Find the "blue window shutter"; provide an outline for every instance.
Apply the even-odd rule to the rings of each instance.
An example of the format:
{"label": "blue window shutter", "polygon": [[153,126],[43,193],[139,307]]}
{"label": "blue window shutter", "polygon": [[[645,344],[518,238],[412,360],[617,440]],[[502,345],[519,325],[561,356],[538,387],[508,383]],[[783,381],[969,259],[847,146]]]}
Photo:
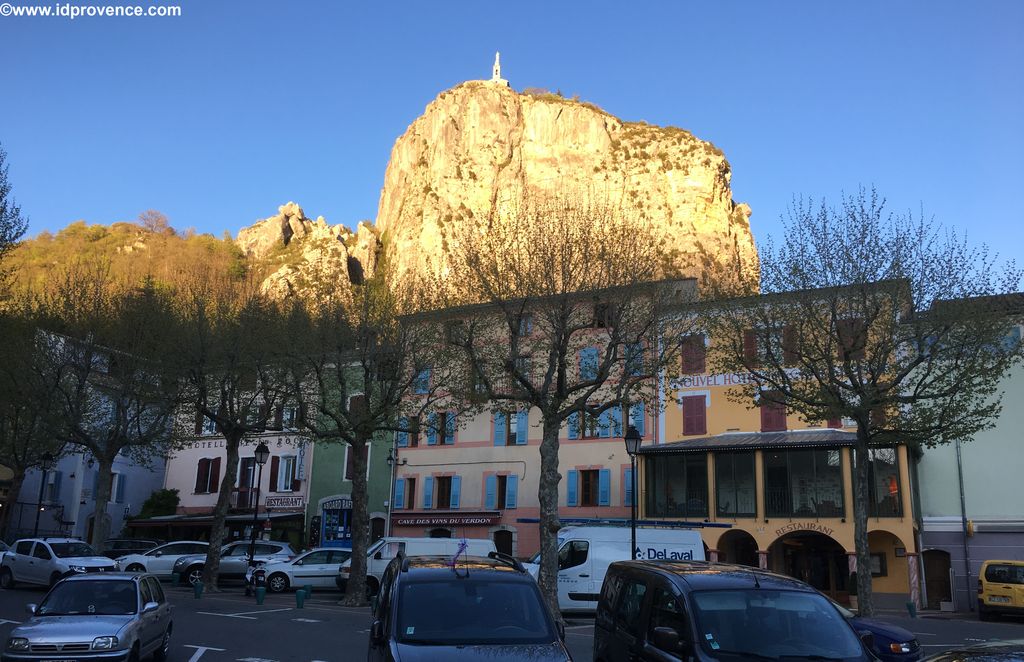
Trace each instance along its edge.
{"label": "blue window shutter", "polygon": [[632,479],[632,469],[626,469],[624,473],[624,480],[625,484],[624,495],[624,506],[633,506]]}
{"label": "blue window shutter", "polygon": [[62,472],[58,471],[53,472],[53,501],[60,501],[60,490],[61,486]]}
{"label": "blue window shutter", "polygon": [[445,419],[445,433],[444,444],[455,444],[456,416],[455,412],[449,412]]}
{"label": "blue window shutter", "polygon": [[598,505],[602,506],[606,506],[610,505],[610,469],[601,469],[599,472],[599,501]]}
{"label": "blue window shutter", "polygon": [[605,409],[598,417],[598,437],[607,438],[611,435],[611,419],[610,410]]}
{"label": "blue window shutter", "polygon": [[456,475],[451,478],[451,484],[450,507],[452,509],[458,509],[460,506],[461,477]]}
{"label": "blue window shutter", "polygon": [[610,410],[612,426],[610,437],[618,438],[623,436],[622,421],[622,405],[616,405]]}
{"label": "blue window shutter", "polygon": [[[403,430],[397,433],[397,441],[396,443],[398,447],[408,447],[409,436],[407,431]],[[406,429],[410,426],[407,417],[399,417],[399,427]]]}
{"label": "blue window shutter", "polygon": [[578,474],[577,470],[569,470],[567,474],[567,506],[577,506],[577,501]]}
{"label": "blue window shutter", "polygon": [[596,379],[598,370],[598,349],[595,347],[589,347],[581,350],[579,355],[580,359],[580,379],[585,381]]}
{"label": "blue window shutter", "polygon": [[526,445],[528,440],[527,438],[528,430],[528,411],[521,411],[517,413],[516,426],[517,433],[516,436],[516,445]]}
{"label": "blue window shutter", "polygon": [[630,406],[630,424],[634,426],[640,435],[644,437],[645,431],[645,407],[641,401]]}
{"label": "blue window shutter", "polygon": [[395,491],[393,508],[398,509],[404,508],[405,504],[405,478],[398,478],[395,482]]}
{"label": "blue window shutter", "polygon": [[494,412],[494,446],[502,446],[506,445],[506,414],[503,412]]}
{"label": "blue window shutter", "polygon": [[517,491],[518,475],[510,475],[507,477],[506,488],[506,509],[513,509],[517,508]]}
{"label": "blue window shutter", "polygon": [[429,392],[431,369],[429,368],[425,368],[417,374],[414,385],[414,392],[417,394],[425,394]]}
{"label": "blue window shutter", "polygon": [[497,485],[496,475],[492,474],[487,476],[485,483],[485,508],[492,511],[496,506],[496,483]]}
{"label": "blue window shutter", "polygon": [[424,481],[424,498],[423,505],[424,509],[429,509],[433,507],[432,503],[433,491],[433,476],[427,476]]}
{"label": "blue window shutter", "polygon": [[575,439],[579,438],[579,421],[580,415],[579,411],[573,411],[568,418],[568,439]]}
{"label": "blue window shutter", "polygon": [[428,445],[437,445],[437,417],[436,413],[432,412],[428,414],[427,421],[428,426],[427,431],[427,441]]}
{"label": "blue window shutter", "polygon": [[117,477],[116,503],[124,503],[125,499],[125,494],[126,474],[121,473],[117,474]]}

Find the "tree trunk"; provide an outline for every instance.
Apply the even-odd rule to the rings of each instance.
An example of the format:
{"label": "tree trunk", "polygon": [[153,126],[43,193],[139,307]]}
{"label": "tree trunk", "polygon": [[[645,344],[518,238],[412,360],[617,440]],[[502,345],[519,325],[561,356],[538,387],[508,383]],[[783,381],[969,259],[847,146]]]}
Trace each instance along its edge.
{"label": "tree trunk", "polygon": [[538,581],[541,592],[556,619],[562,620],[558,602],[558,540],[557,536],[560,526],[558,514],[558,485],[561,478],[558,468],[559,435],[560,425],[558,420],[550,420],[546,415],[543,424],[543,438],[540,446],[541,466],[538,494],[540,508],[539,523],[540,553],[540,567]]}
{"label": "tree trunk", "polygon": [[857,440],[854,450],[855,462],[853,488],[854,512],[854,536],[857,564],[858,611],[861,616],[869,617],[873,614],[872,591],[871,560],[868,532],[869,458],[869,443],[865,424],[858,422]]}
{"label": "tree trunk", "polygon": [[6,539],[9,532],[9,527],[13,511],[18,500],[25,476],[25,471],[18,472],[16,471],[13,476],[9,486],[8,497],[0,513],[0,540]]}
{"label": "tree trunk", "polygon": [[352,538],[352,551],[350,573],[346,588],[346,593],[342,603],[347,606],[363,606],[368,603],[366,594],[367,580],[367,551],[369,544],[369,518],[367,504],[367,439],[357,436],[351,448],[353,463],[352,498],[352,518],[351,522]]}
{"label": "tree trunk", "polygon": [[98,465],[98,475],[95,498],[95,505],[92,535],[90,542],[94,550],[98,553],[102,553],[105,541],[109,534],[109,520],[107,516],[107,512],[111,494],[112,484],[112,473],[113,457],[97,457]]}
{"label": "tree trunk", "polygon": [[225,436],[226,457],[224,474],[221,479],[217,503],[214,510],[210,531],[209,546],[204,566],[203,577],[204,588],[213,591],[217,591],[220,559],[220,550],[223,544],[226,532],[225,520],[229,509],[239,462],[239,446],[242,436],[240,432]]}

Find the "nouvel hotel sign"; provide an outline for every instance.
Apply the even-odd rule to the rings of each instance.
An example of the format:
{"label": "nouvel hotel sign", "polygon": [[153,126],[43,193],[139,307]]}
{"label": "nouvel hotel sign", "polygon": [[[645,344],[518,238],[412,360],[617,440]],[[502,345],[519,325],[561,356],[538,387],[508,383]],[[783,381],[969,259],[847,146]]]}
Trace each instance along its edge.
{"label": "nouvel hotel sign", "polygon": [[459,526],[492,525],[497,523],[500,519],[500,514],[495,511],[478,511],[476,512],[454,513],[419,513],[399,514],[393,513],[393,523],[398,526]]}

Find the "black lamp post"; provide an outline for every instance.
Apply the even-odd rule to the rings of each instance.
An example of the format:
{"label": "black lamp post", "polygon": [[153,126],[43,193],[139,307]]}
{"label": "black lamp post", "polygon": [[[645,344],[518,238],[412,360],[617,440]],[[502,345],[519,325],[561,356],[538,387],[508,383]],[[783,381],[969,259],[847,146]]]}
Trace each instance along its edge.
{"label": "black lamp post", "polygon": [[47,473],[53,462],[54,458],[52,454],[48,452],[42,455],[40,462],[40,467],[42,471],[40,488],[38,498],[33,537],[37,537],[39,528],[40,516],[43,509],[43,499],[46,483]]}
{"label": "black lamp post", "polygon": [[254,566],[255,545],[257,535],[258,517],[258,508],[260,493],[260,488],[262,481],[262,468],[267,461],[270,455],[270,450],[262,441],[255,450],[254,455],[255,462],[258,466],[258,476],[256,480],[256,496],[253,508],[254,509],[249,556],[249,565]]}
{"label": "black lamp post", "polygon": [[637,502],[638,502],[637,487],[636,455],[640,447],[642,441],[642,437],[634,426],[630,425],[624,437],[626,451],[631,460],[631,487],[632,491],[631,508],[631,559],[636,560],[637,545],[636,540]]}

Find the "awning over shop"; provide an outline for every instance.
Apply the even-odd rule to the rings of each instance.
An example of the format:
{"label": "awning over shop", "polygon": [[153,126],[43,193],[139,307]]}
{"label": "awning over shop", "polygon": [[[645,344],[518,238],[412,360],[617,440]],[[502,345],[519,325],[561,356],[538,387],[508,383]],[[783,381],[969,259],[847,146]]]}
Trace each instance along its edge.
{"label": "awning over shop", "polygon": [[[129,525],[135,527],[162,527],[179,525],[202,526],[210,526],[213,521],[213,515],[172,515],[130,520]],[[305,514],[301,512],[291,512],[287,513],[260,513],[256,519],[260,522],[269,520],[274,522],[292,519],[302,519]],[[224,519],[229,522],[250,522],[254,519],[252,514],[231,514]]]}
{"label": "awning over shop", "polygon": [[780,432],[745,432],[727,433],[701,438],[682,440],[658,445],[642,446],[637,453],[645,455],[668,453],[745,450],[776,448],[829,448],[853,446],[856,440],[856,433],[833,429],[816,429]]}

